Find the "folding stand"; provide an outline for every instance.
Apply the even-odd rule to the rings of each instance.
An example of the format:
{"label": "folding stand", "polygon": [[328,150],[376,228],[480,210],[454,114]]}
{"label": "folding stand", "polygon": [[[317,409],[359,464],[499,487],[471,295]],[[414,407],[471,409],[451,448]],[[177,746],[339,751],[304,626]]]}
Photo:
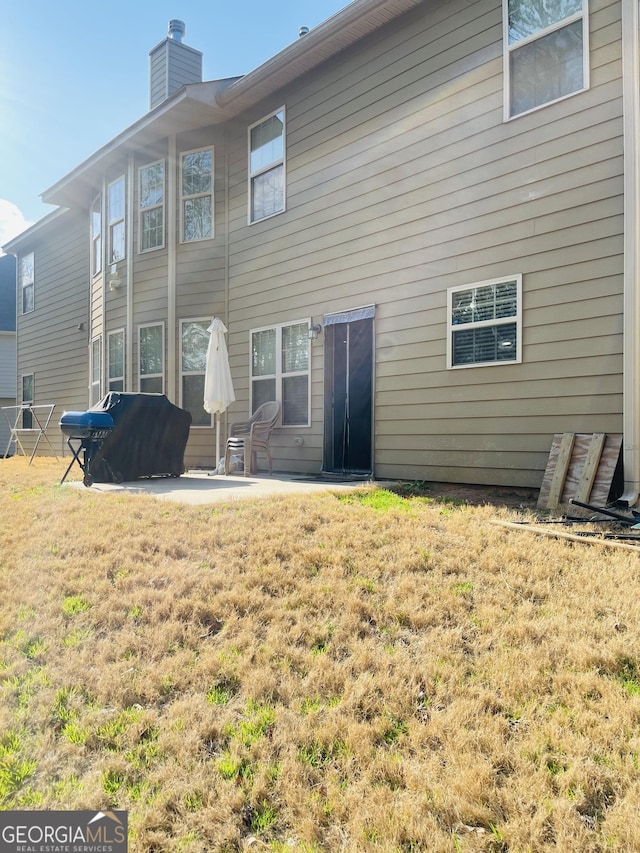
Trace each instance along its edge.
{"label": "folding stand", "polygon": [[[24,404],[17,406],[12,406],[0,408],[10,430],[10,437],[3,458],[7,458],[12,443],[15,442],[16,446],[26,458],[27,454],[20,440],[20,434],[35,434],[35,443],[29,461],[30,466],[37,452],[40,441],[44,439],[57,461],[58,457],[46,434],[55,406],[55,404],[42,404],[38,405]],[[23,416],[27,412],[31,414],[31,427],[20,426]],[[13,422],[7,412],[15,412]]]}

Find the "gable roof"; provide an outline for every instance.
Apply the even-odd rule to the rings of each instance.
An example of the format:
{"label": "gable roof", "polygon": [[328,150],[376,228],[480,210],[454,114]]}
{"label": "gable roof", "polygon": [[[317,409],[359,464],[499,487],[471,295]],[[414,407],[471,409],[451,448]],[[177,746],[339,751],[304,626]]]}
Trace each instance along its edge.
{"label": "gable roof", "polygon": [[141,147],[168,134],[178,127],[183,131],[223,122],[235,117],[276,91],[321,64],[400,15],[421,4],[425,0],[354,0],[350,4],[301,37],[245,76],[187,85],[126,129],[42,194],[43,202],[64,206],[89,205],[88,193],[110,158],[120,157],[125,151]]}

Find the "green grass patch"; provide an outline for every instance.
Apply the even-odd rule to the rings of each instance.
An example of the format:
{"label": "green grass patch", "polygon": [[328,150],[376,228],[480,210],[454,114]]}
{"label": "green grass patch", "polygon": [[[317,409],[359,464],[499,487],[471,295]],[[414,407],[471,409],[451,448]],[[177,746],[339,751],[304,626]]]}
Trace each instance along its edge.
{"label": "green grass patch", "polygon": [[78,595],[72,595],[65,598],[62,604],[62,611],[65,616],[72,617],[88,610],[91,606],[84,596]]}

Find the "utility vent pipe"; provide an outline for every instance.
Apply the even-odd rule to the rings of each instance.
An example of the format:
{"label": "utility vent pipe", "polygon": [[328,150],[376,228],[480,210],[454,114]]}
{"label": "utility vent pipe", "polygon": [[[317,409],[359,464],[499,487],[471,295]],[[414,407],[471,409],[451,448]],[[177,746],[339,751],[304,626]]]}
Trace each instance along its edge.
{"label": "utility vent pipe", "polygon": [[184,22],[178,19],[171,19],[168,24],[168,34],[171,39],[178,42],[182,42],[184,36],[186,31],[186,27]]}
{"label": "utility vent pipe", "polygon": [[303,37],[305,35],[309,33],[309,27],[307,26],[300,26],[299,29],[299,37]]}

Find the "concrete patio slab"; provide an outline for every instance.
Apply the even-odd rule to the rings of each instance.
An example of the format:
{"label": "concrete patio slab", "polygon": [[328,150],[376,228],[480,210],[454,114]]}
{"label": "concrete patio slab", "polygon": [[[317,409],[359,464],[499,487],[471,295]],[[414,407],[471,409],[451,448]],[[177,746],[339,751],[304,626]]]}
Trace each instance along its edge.
{"label": "concrete patio slab", "polygon": [[142,494],[150,495],[160,499],[195,505],[204,505],[217,502],[295,494],[306,494],[331,491],[344,491],[366,487],[370,482],[360,480],[335,482],[309,478],[302,475],[258,475],[245,477],[241,475],[218,475],[203,471],[189,471],[177,478],[154,477],[120,484],[96,483],[87,489],[80,481],[72,481],[65,484],[87,492]]}

